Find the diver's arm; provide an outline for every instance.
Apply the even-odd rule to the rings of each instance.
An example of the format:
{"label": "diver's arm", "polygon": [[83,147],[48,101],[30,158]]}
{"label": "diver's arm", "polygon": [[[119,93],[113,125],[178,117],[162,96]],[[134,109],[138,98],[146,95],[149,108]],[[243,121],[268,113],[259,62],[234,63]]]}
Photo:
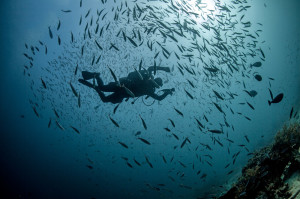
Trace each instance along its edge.
{"label": "diver's arm", "polygon": [[[158,66],[157,65],[156,70],[161,70],[166,72],[170,72],[170,68],[168,67],[162,67]],[[153,70],[154,72],[154,66],[152,66],[147,69],[150,74]]]}
{"label": "diver's arm", "polygon": [[154,99],[155,99],[159,101],[163,100],[166,96],[170,94],[171,96],[172,94],[175,90],[174,88],[170,89],[162,89],[164,90],[161,90],[165,92],[161,95],[160,96],[154,93],[148,95]]}

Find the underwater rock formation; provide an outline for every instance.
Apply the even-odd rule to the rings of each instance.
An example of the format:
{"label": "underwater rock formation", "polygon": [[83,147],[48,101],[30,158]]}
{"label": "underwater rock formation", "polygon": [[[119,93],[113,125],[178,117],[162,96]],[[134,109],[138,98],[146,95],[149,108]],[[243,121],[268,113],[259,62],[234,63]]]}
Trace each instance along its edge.
{"label": "underwater rock formation", "polygon": [[253,157],[249,160],[247,165],[242,169],[242,175],[229,191],[218,199],[238,199],[248,198],[265,199],[280,199],[284,198],[295,199],[300,197],[300,126],[299,121],[285,126],[279,131],[275,137],[274,143],[254,153]]}

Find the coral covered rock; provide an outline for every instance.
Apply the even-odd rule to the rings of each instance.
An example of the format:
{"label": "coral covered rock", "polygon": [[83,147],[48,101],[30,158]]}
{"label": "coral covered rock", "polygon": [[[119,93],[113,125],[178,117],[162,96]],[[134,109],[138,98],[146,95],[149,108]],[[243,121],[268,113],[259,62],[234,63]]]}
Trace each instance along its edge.
{"label": "coral covered rock", "polygon": [[299,184],[300,174],[300,155],[299,151],[300,143],[300,127],[299,123],[294,123],[287,126],[286,124],[276,135],[274,143],[254,153],[253,157],[249,160],[247,165],[242,169],[242,175],[229,191],[218,199],[248,198],[273,199],[291,198],[296,198],[300,196]]}

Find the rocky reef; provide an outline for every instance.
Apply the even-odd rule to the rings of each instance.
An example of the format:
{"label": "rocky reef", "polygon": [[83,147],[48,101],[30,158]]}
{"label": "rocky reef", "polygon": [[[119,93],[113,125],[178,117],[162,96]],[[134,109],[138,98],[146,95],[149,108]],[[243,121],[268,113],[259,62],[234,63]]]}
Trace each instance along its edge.
{"label": "rocky reef", "polygon": [[218,199],[244,199],[248,198],[259,199],[293,199],[300,198],[300,126],[299,122],[294,122],[283,127],[276,135],[273,143],[265,147],[254,153],[253,157],[249,160],[247,165],[243,168],[241,177],[233,184],[231,189]]}

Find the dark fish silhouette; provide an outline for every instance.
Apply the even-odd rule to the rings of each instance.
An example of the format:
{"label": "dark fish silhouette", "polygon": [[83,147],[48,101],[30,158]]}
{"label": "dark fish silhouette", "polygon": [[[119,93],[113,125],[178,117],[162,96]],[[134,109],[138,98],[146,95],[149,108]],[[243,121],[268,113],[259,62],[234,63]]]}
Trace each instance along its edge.
{"label": "dark fish silhouette", "polygon": [[209,132],[219,134],[221,134],[224,133],[220,130],[208,130]]}
{"label": "dark fish silhouette", "polygon": [[146,144],[151,145],[150,142],[149,142],[146,140],[142,138],[137,138],[139,139]]}
{"label": "dark fish silhouette", "polygon": [[80,93],[78,93],[77,104],[78,102],[78,106],[80,109],[81,105],[81,100]]}
{"label": "dark fish silhouette", "polygon": [[185,93],[186,91],[187,96],[191,98],[191,99],[195,99],[194,98],[189,92],[184,89]]}
{"label": "dark fish silhouette", "polygon": [[151,168],[153,168],[153,166],[151,162],[149,160],[147,156],[145,156],[146,161]]}
{"label": "dark fish silhouette", "polygon": [[293,112],[293,106],[290,113],[290,120],[292,118]]}
{"label": "dark fish silhouette", "polygon": [[37,117],[39,117],[39,115],[35,107],[34,106],[32,107],[34,112]]}
{"label": "dark fish silhouette", "polygon": [[53,36],[52,32],[50,28],[50,26],[48,27],[49,33],[49,35],[52,40]]}
{"label": "dark fish silhouette", "polygon": [[138,161],[134,159],[134,161],[138,166],[142,166],[141,165]]}
{"label": "dark fish silhouette", "polygon": [[59,118],[59,115],[55,109],[53,109],[54,112],[57,118]]}
{"label": "dark fish silhouette", "polygon": [[254,97],[257,95],[257,91],[253,90],[250,91],[244,90],[249,96]]}
{"label": "dark fish silhouette", "polygon": [[47,88],[45,83],[42,78],[40,78],[43,86],[45,89]]}
{"label": "dark fish silhouette", "polygon": [[126,36],[129,41],[136,47],[137,47],[137,45],[134,41],[134,40],[127,36]]}
{"label": "dark fish silhouette", "polygon": [[246,116],[244,116],[247,120],[251,121],[251,118],[250,118]]}
{"label": "dark fish silhouette", "polygon": [[147,130],[147,126],[143,118],[139,115],[140,118],[142,122],[144,129]]}
{"label": "dark fish silhouette", "polygon": [[224,100],[224,99],[217,91],[213,90],[213,91],[217,97],[218,98],[222,100]]}
{"label": "dark fish silhouette", "polygon": [[103,50],[102,46],[100,46],[100,44],[95,40],[96,45],[97,45],[100,50]]}
{"label": "dark fish silhouette", "polygon": [[251,109],[255,110],[255,109],[251,104],[246,101],[246,102],[249,106]]}
{"label": "dark fish silhouette", "polygon": [[48,128],[50,128],[51,124],[51,117],[48,124]]}
{"label": "dark fish silhouette", "polygon": [[213,102],[213,103],[215,106],[219,111],[219,112],[224,113],[220,106],[217,104]]}
{"label": "dark fish silhouette", "polygon": [[61,21],[59,20],[57,28],[57,32],[59,30],[61,25]]}
{"label": "dark fish silhouette", "polygon": [[251,63],[250,67],[261,67],[262,65],[262,63],[260,62],[256,62],[252,64]]}
{"label": "dark fish silhouette", "polygon": [[172,133],[173,136],[178,140],[179,140],[178,136],[176,134]]}
{"label": "dark fish silhouette", "polygon": [[216,68],[202,67],[205,69],[209,71],[209,72],[213,72],[214,73],[220,70]]}
{"label": "dark fish silhouette", "polygon": [[118,108],[120,104],[120,103],[114,108],[113,112],[115,115],[115,113]]}
{"label": "dark fish silhouette", "polygon": [[233,173],[233,170],[232,170],[228,172],[227,175],[229,175]]}
{"label": "dark fish silhouette", "polygon": [[72,91],[76,98],[77,96],[78,98],[78,94],[76,90],[71,83],[72,82],[69,83]]}
{"label": "dark fish silhouette", "polygon": [[80,134],[80,131],[74,127],[73,126],[69,126],[77,133]]}
{"label": "dark fish silhouette", "polygon": [[248,143],[250,142],[248,137],[246,135],[244,136]]}
{"label": "dark fish silhouette", "polygon": [[62,12],[66,13],[73,12],[71,10],[61,10]]}
{"label": "dark fish silhouette", "polygon": [[166,127],[167,128],[163,128],[168,132],[172,131],[170,129]]}
{"label": "dark fish silhouette", "polygon": [[262,79],[261,75],[257,74],[254,76],[257,81],[262,81]]}
{"label": "dark fish silhouette", "polygon": [[195,118],[199,126],[202,126],[200,127],[204,128],[203,124],[196,118]]}
{"label": "dark fish silhouette", "polygon": [[119,127],[119,124],[113,119],[109,116],[109,117],[113,124],[117,127]]}
{"label": "dark fish silhouette", "polygon": [[119,81],[114,73],[111,68],[108,67],[110,71],[110,72],[118,86],[120,86],[120,82]]}
{"label": "dark fish silhouette", "polygon": [[265,55],[261,48],[260,47],[260,51],[263,57],[264,59],[265,57]]}
{"label": "dark fish silhouette", "polygon": [[78,63],[77,66],[76,66],[74,74],[77,75],[78,67]]}
{"label": "dark fish silhouette", "polygon": [[173,107],[176,112],[183,117],[183,113],[174,107]]}
{"label": "dark fish silhouette", "polygon": [[128,146],[125,144],[121,142],[118,143],[123,146],[123,147],[128,149]]}
{"label": "dark fish silhouette", "polygon": [[173,127],[175,127],[175,123],[170,119],[168,119],[171,123]]}
{"label": "dark fish silhouette", "polygon": [[58,44],[61,45],[61,40],[59,36],[58,37]]}
{"label": "dark fish silhouette", "polygon": [[141,131],[139,131],[134,135],[137,136],[141,134]]}
{"label": "dark fish silhouette", "polygon": [[167,162],[164,156],[162,155],[161,155],[163,159],[164,163],[168,164],[167,163]]}
{"label": "dark fish silhouette", "polygon": [[62,130],[64,130],[63,126],[56,120],[56,125]]}
{"label": "dark fish silhouette", "polygon": [[272,101],[268,100],[268,104],[271,105],[273,103],[278,103],[282,101],[284,94],[282,93],[278,94],[274,99],[273,96],[273,95],[270,89],[269,90],[271,96],[271,100]]}
{"label": "dark fish silhouette", "polygon": [[131,168],[133,168],[133,166],[129,163],[127,161],[127,165]]}
{"label": "dark fish silhouette", "polygon": [[183,146],[186,144],[187,140],[190,144],[191,143],[189,139],[187,138],[185,138],[185,139],[182,143],[180,147],[183,148]]}
{"label": "dark fish silhouette", "polygon": [[271,90],[269,88],[269,92],[272,100],[273,100],[273,95]]}

